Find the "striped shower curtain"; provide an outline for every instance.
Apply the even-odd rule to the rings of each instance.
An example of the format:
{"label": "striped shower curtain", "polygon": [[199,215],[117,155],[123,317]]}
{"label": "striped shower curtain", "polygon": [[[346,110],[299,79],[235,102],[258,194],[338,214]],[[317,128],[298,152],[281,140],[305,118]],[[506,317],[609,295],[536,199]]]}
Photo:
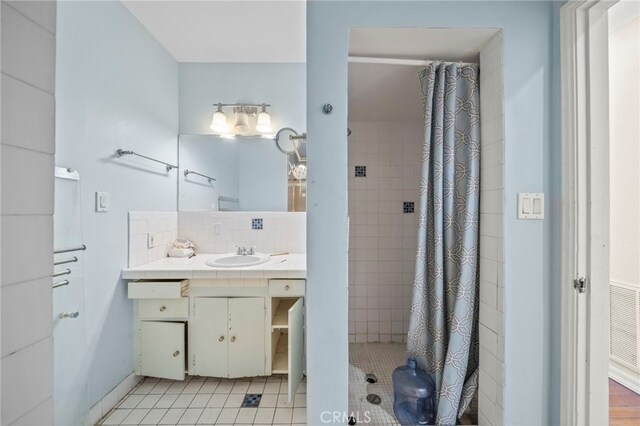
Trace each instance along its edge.
{"label": "striped shower curtain", "polygon": [[479,86],[478,66],[474,64],[432,62],[419,73],[424,106],[425,131],[422,155],[422,178],[420,191],[417,260],[408,338],[408,354],[416,357],[420,365],[433,375],[436,386],[437,425],[454,425],[467,408],[477,388],[479,353],[478,336],[479,256],[480,138]]}

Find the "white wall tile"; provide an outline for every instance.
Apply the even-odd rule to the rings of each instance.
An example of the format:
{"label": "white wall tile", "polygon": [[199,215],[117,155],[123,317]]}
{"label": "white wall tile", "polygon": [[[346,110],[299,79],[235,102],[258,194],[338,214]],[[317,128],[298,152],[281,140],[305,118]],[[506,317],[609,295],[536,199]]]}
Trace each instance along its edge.
{"label": "white wall tile", "polygon": [[55,46],[55,36],[3,2],[1,16],[1,31],[2,47],[1,52],[2,72],[54,94]]}
{"label": "white wall tile", "polygon": [[1,274],[2,286],[24,281],[28,281],[44,277],[50,277],[53,270],[53,220],[52,216],[2,216],[1,223],[3,236],[1,243],[2,269]]}
{"label": "white wall tile", "polygon": [[504,380],[503,373],[504,328],[502,310],[502,270],[503,266],[504,158],[504,98],[502,64],[502,35],[498,34],[480,51],[480,64],[482,72],[480,85],[482,118],[481,129],[481,235],[480,272],[481,276],[480,295],[480,369],[479,420],[480,424],[502,424],[503,413],[498,401]]}
{"label": "white wall tile", "polygon": [[56,3],[51,1],[6,1],[6,3],[41,26],[48,31],[55,34],[56,26]]}
{"label": "white wall tile", "polygon": [[1,150],[1,194],[2,214],[20,214],[53,215],[53,198],[54,194],[53,187],[54,162],[53,155],[36,152],[10,146],[2,145]]}
{"label": "white wall tile", "polygon": [[[128,239],[129,255],[129,267],[137,266],[166,257],[169,249],[177,236],[177,230],[178,214],[175,212],[129,212],[129,235]],[[155,233],[157,238],[156,247],[148,248],[148,233]]]}
{"label": "white wall tile", "polygon": [[3,357],[49,336],[52,332],[52,305],[51,301],[52,295],[51,278],[47,277],[42,279],[3,287],[1,288],[2,322],[13,326],[4,330],[1,337],[1,348]]}
{"label": "white wall tile", "polygon": [[[1,89],[2,93],[1,106],[2,113],[1,134],[3,144],[21,147],[50,154],[54,153],[54,121],[45,117],[54,117],[55,100],[52,94],[36,88],[7,75],[2,74],[1,79]],[[24,4],[33,2],[20,2]]]}
{"label": "white wall tile", "polygon": [[45,401],[28,412],[13,423],[12,426],[23,426],[46,425],[53,425],[53,398],[50,398]]}
{"label": "white wall tile", "polygon": [[[408,325],[408,315],[413,285],[413,273],[415,268],[416,230],[415,214],[403,214],[402,201],[418,202],[418,187],[421,162],[418,154],[422,141],[422,122],[353,122],[348,125],[353,131],[349,145],[349,187],[350,247],[349,258],[351,275],[349,281],[350,295],[354,297],[354,308],[366,310],[367,316],[360,322],[352,323],[349,331],[354,341],[404,341]],[[367,167],[367,177],[355,177],[355,165]]]}
{"label": "white wall tile", "polygon": [[24,415],[51,397],[51,391],[53,384],[52,364],[53,356],[52,338],[48,338],[2,359],[1,369],[2,379],[1,386],[2,390],[1,395],[2,403],[1,424],[10,424]]}
{"label": "white wall tile", "polygon": [[0,11],[1,51],[1,86],[2,98],[1,149],[2,237],[1,245],[2,351],[2,393],[0,424],[53,424],[52,383],[53,360],[51,332],[52,307],[53,213],[54,89],[56,1],[46,2],[13,2],[12,7],[2,2]]}
{"label": "white wall tile", "polygon": [[[271,253],[279,252],[306,253],[306,213],[278,212],[179,212],[178,233],[181,237],[187,238],[197,246],[196,252],[203,253],[224,253],[233,251],[235,245],[246,246],[256,245],[256,251]],[[263,230],[251,230],[251,222],[252,218],[263,218]],[[215,227],[220,224],[220,234],[216,236]]]}

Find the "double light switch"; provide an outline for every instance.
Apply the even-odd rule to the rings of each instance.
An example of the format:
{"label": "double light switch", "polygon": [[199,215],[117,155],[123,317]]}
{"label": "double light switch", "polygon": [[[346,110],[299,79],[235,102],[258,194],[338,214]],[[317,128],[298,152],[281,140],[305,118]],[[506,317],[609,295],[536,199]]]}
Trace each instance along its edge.
{"label": "double light switch", "polygon": [[544,219],[544,193],[518,193],[518,219]]}

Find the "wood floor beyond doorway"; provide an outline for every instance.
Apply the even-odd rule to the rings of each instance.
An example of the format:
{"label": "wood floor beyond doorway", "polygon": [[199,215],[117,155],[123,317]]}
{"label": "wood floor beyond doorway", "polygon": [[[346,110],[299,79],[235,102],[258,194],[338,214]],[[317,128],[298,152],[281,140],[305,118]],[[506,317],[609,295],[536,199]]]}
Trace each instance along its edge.
{"label": "wood floor beyond doorway", "polygon": [[609,380],[609,426],[638,426],[640,423],[640,396],[629,389],[610,379]]}

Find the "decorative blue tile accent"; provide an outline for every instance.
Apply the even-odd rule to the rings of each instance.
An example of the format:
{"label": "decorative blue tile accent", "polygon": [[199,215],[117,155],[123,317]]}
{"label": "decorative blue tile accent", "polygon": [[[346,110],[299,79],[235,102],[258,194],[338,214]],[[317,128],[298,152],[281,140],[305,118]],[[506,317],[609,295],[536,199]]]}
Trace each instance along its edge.
{"label": "decorative blue tile accent", "polygon": [[414,202],[403,202],[403,213],[414,213],[415,209],[415,207]]}
{"label": "decorative blue tile accent", "polygon": [[355,166],[355,177],[366,177],[366,166]]}
{"label": "decorative blue tile accent", "polygon": [[254,230],[262,230],[263,228],[263,219],[261,218],[253,218],[252,221],[251,229]]}
{"label": "decorative blue tile accent", "polygon": [[263,394],[246,394],[241,406],[243,408],[255,408],[259,407],[262,395]]}

